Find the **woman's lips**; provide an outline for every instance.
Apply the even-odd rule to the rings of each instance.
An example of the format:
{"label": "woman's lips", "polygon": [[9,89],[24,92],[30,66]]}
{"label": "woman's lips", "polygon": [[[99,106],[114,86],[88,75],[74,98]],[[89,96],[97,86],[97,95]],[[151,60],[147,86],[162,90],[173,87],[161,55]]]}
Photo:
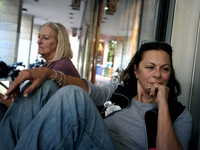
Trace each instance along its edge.
{"label": "woman's lips", "polygon": [[163,83],[154,82],[150,82],[149,85],[153,86],[155,84],[161,84]]}
{"label": "woman's lips", "polygon": [[39,46],[39,49],[43,49],[43,47],[41,46]]}

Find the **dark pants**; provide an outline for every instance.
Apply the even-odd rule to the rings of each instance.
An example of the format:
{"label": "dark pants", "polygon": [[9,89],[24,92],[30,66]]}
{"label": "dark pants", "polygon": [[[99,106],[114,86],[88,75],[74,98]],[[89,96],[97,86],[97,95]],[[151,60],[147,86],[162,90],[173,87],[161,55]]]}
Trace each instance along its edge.
{"label": "dark pants", "polygon": [[1,103],[0,104],[0,121],[1,121],[4,115],[8,108],[7,107],[7,106]]}

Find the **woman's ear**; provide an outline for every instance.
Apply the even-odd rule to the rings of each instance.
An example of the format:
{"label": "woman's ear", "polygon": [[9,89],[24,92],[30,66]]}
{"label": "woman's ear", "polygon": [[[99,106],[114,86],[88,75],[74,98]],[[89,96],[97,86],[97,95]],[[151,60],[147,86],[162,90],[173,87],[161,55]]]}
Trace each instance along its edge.
{"label": "woman's ear", "polygon": [[134,65],[134,73],[137,80],[138,78],[137,71],[137,67],[138,66]]}

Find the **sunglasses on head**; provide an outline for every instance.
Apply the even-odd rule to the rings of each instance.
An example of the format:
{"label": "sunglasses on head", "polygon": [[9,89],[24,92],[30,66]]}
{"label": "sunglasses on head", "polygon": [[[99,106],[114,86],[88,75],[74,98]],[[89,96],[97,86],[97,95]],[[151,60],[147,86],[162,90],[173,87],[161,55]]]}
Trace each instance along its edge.
{"label": "sunglasses on head", "polygon": [[146,44],[156,44],[154,43],[162,44],[166,44],[168,46],[172,46],[168,43],[163,41],[159,41],[153,40],[155,41],[149,40],[142,40],[138,49],[136,53],[138,55],[139,52],[142,46]]}

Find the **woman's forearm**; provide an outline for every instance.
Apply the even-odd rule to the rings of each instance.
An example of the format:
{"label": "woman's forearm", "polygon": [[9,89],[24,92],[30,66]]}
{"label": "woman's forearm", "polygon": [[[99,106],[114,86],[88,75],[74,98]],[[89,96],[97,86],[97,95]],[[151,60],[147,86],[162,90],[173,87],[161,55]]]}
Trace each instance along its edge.
{"label": "woman's forearm", "polygon": [[51,79],[59,85],[59,87],[62,87],[68,85],[73,85],[78,86],[85,90],[88,94],[88,86],[86,82],[80,78],[71,76],[69,75],[64,75],[62,72],[56,71],[49,69],[47,70],[48,74],[48,78]]}
{"label": "woman's forearm", "polygon": [[157,136],[156,143],[156,147],[161,150],[182,150],[181,144],[180,143],[174,131],[170,116],[168,106],[169,105],[159,106],[158,123]]}
{"label": "woman's forearm", "polygon": [[31,85],[25,89],[23,94],[25,98],[26,97],[42,84],[45,80],[49,79],[53,79],[56,84],[60,87],[67,85],[74,85],[78,86],[82,88],[87,92],[88,92],[88,85],[82,79],[66,75],[63,74],[63,73],[55,71],[51,69],[44,67],[39,67],[41,68],[36,68],[32,69],[22,70],[17,78],[15,79],[10,87],[5,94],[5,98],[3,99],[9,99],[12,95],[12,97],[15,101],[17,95],[13,94],[16,93],[18,91],[19,87],[24,81],[29,80],[31,83]]}

